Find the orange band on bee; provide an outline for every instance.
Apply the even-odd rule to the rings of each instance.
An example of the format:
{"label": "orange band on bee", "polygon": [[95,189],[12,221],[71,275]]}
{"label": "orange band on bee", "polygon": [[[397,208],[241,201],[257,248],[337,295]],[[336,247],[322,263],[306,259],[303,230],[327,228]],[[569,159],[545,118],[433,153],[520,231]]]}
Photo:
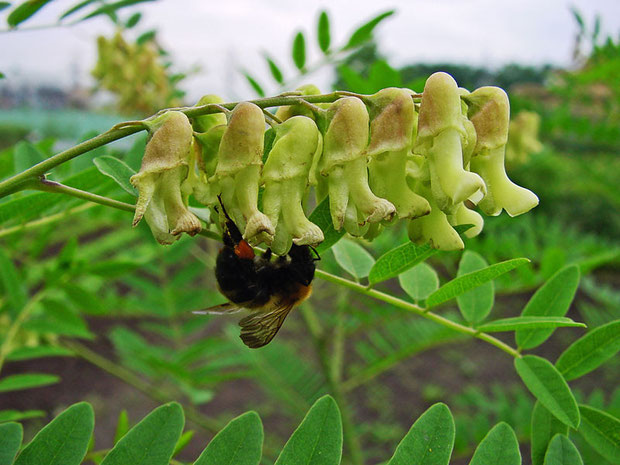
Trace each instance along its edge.
{"label": "orange band on bee", "polygon": [[253,248],[244,240],[243,240],[236,244],[234,248],[234,252],[236,256],[242,259],[246,259],[250,260],[254,258],[255,256]]}

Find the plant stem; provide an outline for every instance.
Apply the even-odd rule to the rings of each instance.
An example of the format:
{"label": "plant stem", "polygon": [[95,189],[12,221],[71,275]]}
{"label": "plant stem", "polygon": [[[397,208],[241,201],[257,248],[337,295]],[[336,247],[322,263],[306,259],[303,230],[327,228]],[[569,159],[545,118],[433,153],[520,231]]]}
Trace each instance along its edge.
{"label": "plant stem", "polygon": [[65,194],[95,203],[125,211],[132,212],[136,211],[134,205],[119,201],[103,196],[78,189],[53,181],[43,179],[38,182],[33,182],[27,185],[34,189],[47,192]]}
{"label": "plant stem", "polygon": [[78,156],[99,147],[128,136],[140,131],[144,127],[136,126],[112,129],[106,132],[55,155],[12,177],[4,181],[0,182],[0,198],[5,196],[15,191],[18,185],[31,178],[36,178],[42,176],[53,168]]}
{"label": "plant stem", "polygon": [[315,275],[323,279],[341,285],[364,295],[374,298],[416,314],[459,332],[465,334],[475,337],[495,346],[505,352],[516,358],[520,358],[521,354],[517,350],[498,339],[486,333],[481,332],[473,328],[458,323],[427,310],[419,306],[385,293],[375,290],[341,277],[316,269]]}
{"label": "plant stem", "polygon": [[28,318],[38,302],[41,300],[45,292],[45,288],[32,296],[21,310],[9,328],[0,347],[0,371],[1,371],[7,355],[10,352],[13,340],[17,334],[22,325]]}
{"label": "plant stem", "polygon": [[15,226],[0,230],[0,238],[6,237],[18,232],[34,229],[40,226],[44,226],[61,220],[71,215],[83,212],[96,206],[90,203],[86,203],[59,213],[43,217],[33,221],[20,225]]}
{"label": "plant stem", "polygon": [[[335,358],[330,356],[326,346],[326,339],[324,334],[319,331],[320,326],[311,306],[306,303],[302,312],[303,317],[311,335],[320,363],[330,391],[340,409],[342,418],[343,428],[343,438],[354,465],[363,465],[364,461],[363,454],[359,438],[354,432],[354,425],[352,412],[343,391],[342,386],[339,380],[338,367],[334,366]],[[342,320],[338,318],[338,323],[342,325]],[[335,328],[336,334],[338,334],[338,328]]]}
{"label": "plant stem", "polygon": [[[61,343],[80,357],[137,389],[158,402],[163,403],[169,402],[173,399],[162,390],[143,380],[132,372],[100,355],[81,344],[75,341],[66,340]],[[184,405],[185,416],[197,425],[210,432],[216,433],[223,427],[219,423],[205,416],[193,407],[189,405]]]}

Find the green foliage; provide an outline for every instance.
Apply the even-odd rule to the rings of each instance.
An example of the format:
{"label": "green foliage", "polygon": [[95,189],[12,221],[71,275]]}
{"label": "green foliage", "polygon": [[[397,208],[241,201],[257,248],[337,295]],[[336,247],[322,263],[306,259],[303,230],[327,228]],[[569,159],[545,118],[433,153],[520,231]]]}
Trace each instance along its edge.
{"label": "green foliage", "polygon": [[616,463],[620,457],[620,420],[606,413],[594,408],[584,405],[580,405],[579,408],[582,418],[582,422],[579,431],[590,445],[600,454],[611,462]]}
{"label": "green foliage", "polygon": [[422,464],[427,465],[448,465],[453,448],[455,432],[454,421],[448,407],[444,404],[439,403],[428,409],[413,425],[407,434],[399,444],[388,465]]}
{"label": "green foliage", "polygon": [[[569,266],[559,271],[537,291],[527,304],[522,313],[523,316],[550,316],[563,317],[567,312],[576,292],[579,281],[579,269],[575,266]],[[524,349],[531,349],[536,347],[542,343],[552,334],[552,330],[522,330],[516,332],[516,341],[519,346]]]}
{"label": "green foliage", "polygon": [[194,463],[194,465],[233,465],[239,463],[250,465],[258,465],[262,456],[263,434],[262,424],[259,416],[254,412],[248,412],[230,421],[227,426],[217,434],[204,450],[199,457]]}
{"label": "green foliage", "polygon": [[519,444],[514,432],[508,424],[504,423],[499,423],[487,434],[476,450],[469,465],[517,465],[521,464],[521,455],[519,449]]}
{"label": "green foliage", "polygon": [[556,363],[556,368],[561,372],[565,379],[570,380],[577,378],[586,374],[593,370],[612,357],[620,350],[620,319],[602,326],[591,331],[575,342],[561,354]]}
{"label": "green foliage", "polygon": [[0,465],[11,465],[21,445],[23,433],[23,429],[21,425],[17,423],[5,423],[0,425]]}
{"label": "green foliage", "polygon": [[[456,297],[459,309],[466,320],[471,323],[475,323],[484,320],[489,314],[493,306],[494,296],[494,289],[492,280]],[[457,274],[459,276],[486,268],[488,265],[484,258],[475,252],[465,251],[462,255]]]}
{"label": "green foliage", "polygon": [[94,415],[92,407],[88,403],[82,402],[73,405],[59,415],[34,436],[31,442],[27,444],[18,456],[15,465],[77,465],[81,463],[85,455],[94,427]]}
{"label": "green foliage", "polygon": [[532,431],[531,450],[532,465],[543,465],[546,451],[551,440],[558,434],[568,435],[568,426],[559,420],[539,401],[535,405],[532,414],[531,427]]}
{"label": "green foliage", "polygon": [[340,413],[334,399],[328,396],[324,396],[317,401],[308,412],[302,422],[292,435],[285,445],[277,460],[275,465],[293,465],[299,463],[304,463],[310,465],[326,465],[339,463],[342,452],[342,427]]}
{"label": "green foliage", "polygon": [[515,359],[515,368],[524,383],[541,404],[545,407],[559,420],[565,424],[575,429],[579,426],[580,420],[579,410],[575,399],[565,380],[550,362],[540,357],[532,355],[527,355],[520,358]]}
{"label": "green foliage", "polygon": [[355,278],[358,280],[367,276],[374,265],[375,261],[371,254],[358,243],[348,240],[341,240],[331,248],[336,260],[341,267]]}
{"label": "green foliage", "polygon": [[579,453],[575,446],[565,435],[557,434],[552,440],[545,455],[544,465],[583,465],[583,462]]}
{"label": "green foliage", "polygon": [[430,266],[424,262],[422,262],[399,275],[399,282],[404,291],[413,299],[417,301],[426,299],[430,295],[439,288],[439,279],[435,270]]}

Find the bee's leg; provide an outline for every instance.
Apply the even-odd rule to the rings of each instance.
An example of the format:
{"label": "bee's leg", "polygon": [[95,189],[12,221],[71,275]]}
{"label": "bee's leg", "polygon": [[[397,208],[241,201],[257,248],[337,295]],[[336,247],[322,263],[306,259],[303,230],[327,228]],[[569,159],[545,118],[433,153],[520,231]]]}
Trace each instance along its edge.
{"label": "bee's leg", "polygon": [[221,198],[221,194],[217,196],[222,209],[222,211],[226,219],[226,231],[224,237],[224,242],[226,243],[228,239],[232,244],[227,243],[227,245],[233,246],[237,244],[243,240],[243,237],[240,231],[232,219],[227,212]]}

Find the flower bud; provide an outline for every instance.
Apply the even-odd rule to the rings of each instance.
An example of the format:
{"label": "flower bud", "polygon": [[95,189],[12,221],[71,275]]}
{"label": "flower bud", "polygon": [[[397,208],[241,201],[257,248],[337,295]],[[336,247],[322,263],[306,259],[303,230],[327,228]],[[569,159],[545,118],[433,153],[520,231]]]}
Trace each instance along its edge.
{"label": "flower bud", "polygon": [[475,211],[470,209],[465,206],[465,203],[459,203],[452,208],[448,218],[449,223],[453,226],[462,225],[473,225],[473,227],[469,229],[464,233],[466,237],[471,238],[480,234],[484,225],[484,220],[480,214]]}
{"label": "flower bud", "polygon": [[324,237],[320,228],[308,220],[303,210],[302,202],[308,183],[308,176],[314,159],[320,152],[322,146],[320,132],[312,119],[304,116],[293,116],[275,128],[275,138],[263,170],[262,179],[264,190],[262,199],[264,212],[269,218],[275,230],[275,236],[271,246],[274,253],[282,255],[288,251],[291,241],[297,245],[316,245],[323,241]]}
{"label": "flower bud", "polygon": [[254,104],[249,102],[242,102],[237,105],[229,115],[228,124],[223,134],[219,147],[218,160],[214,176],[209,181],[218,184],[217,188],[222,195],[223,202],[229,213],[240,226],[245,221],[244,239],[249,240],[254,240],[260,237],[266,240],[270,241],[274,233],[274,229],[268,217],[258,210],[258,193],[261,173],[265,126],[265,120],[262,110]]}
{"label": "flower bud", "polygon": [[395,207],[399,218],[415,218],[429,213],[430,207],[426,200],[409,189],[406,183],[406,168],[407,156],[411,148],[416,119],[411,93],[408,89],[386,88],[367,98],[366,102],[368,106],[371,119],[370,128],[370,141],[367,150],[367,155],[372,158],[368,167],[369,171],[370,185],[375,194],[390,201]]}
{"label": "flower bud", "polygon": [[366,162],[366,151],[369,135],[369,116],[365,105],[356,97],[345,97],[334,102],[325,113],[327,128],[324,137],[323,154],[318,166],[321,174],[327,177],[330,202],[330,210],[334,227],[338,231],[344,224],[348,205],[352,209],[349,215],[353,222],[361,226],[368,222],[372,223],[391,219],[395,212],[395,206],[387,200],[377,197],[371,190],[368,184],[368,174]]}
{"label": "flower bud", "polygon": [[147,144],[140,171],[129,179],[132,184],[139,192],[133,224],[134,227],[145,217],[156,239],[163,244],[169,244],[175,241],[182,232],[194,235],[201,231],[201,224],[197,217],[189,211],[181,193],[181,185],[188,173],[188,158],[192,140],[192,129],[188,119],[183,113],[176,111],[169,111],[149,124],[151,136]]}
{"label": "flower bud", "polygon": [[488,188],[488,192],[479,203],[480,208],[488,215],[498,215],[504,208],[511,217],[527,212],[538,204],[538,197],[532,192],[513,183],[507,176],[504,165],[505,151],[508,135],[510,110],[508,97],[502,89],[497,87],[482,87],[467,96],[470,119],[475,127],[477,135],[476,147],[471,162],[471,169],[481,175]]}
{"label": "flower bud", "polygon": [[461,202],[468,198],[477,192],[485,190],[484,182],[479,176],[464,169],[463,154],[463,147],[468,139],[468,135],[461,109],[460,93],[456,83],[452,77],[445,73],[434,73],[426,82],[419,112],[418,133],[414,152],[426,156],[429,161],[432,194],[440,209],[446,209],[451,205]]}
{"label": "flower bud", "polygon": [[[279,107],[275,114],[278,119],[283,122],[294,116],[300,115],[315,119],[314,113],[308,108],[303,105],[297,104],[298,105],[283,106]],[[312,84],[308,84],[299,87],[295,90],[300,92],[301,96],[320,95],[321,93],[318,87]]]}
{"label": "flower bud", "polygon": [[[197,116],[192,119],[192,124],[195,132],[204,133],[208,131],[213,127],[226,124],[226,116],[222,113],[215,113],[213,114],[208,114]],[[210,94],[211,95],[205,95],[199,99],[195,106],[201,106],[209,104],[219,104],[225,102],[219,96]]]}

